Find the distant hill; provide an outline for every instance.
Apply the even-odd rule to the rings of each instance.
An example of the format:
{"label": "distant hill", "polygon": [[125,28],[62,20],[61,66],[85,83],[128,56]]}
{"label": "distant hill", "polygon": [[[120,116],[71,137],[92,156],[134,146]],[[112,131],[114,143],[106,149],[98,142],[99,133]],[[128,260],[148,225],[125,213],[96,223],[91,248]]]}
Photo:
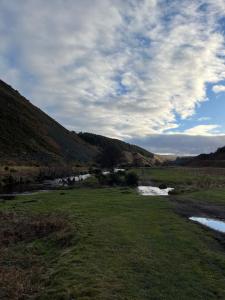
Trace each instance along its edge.
{"label": "distant hill", "polygon": [[125,159],[123,163],[133,165],[144,166],[146,165],[151,166],[159,161],[153,154],[140,147],[126,143],[117,139],[113,139],[98,135],[87,133],[80,133],[70,132],[61,125],[38,108],[33,105],[24,97],[20,93],[4,82],[0,80],[0,164],[23,164],[27,165],[34,164],[45,165],[79,163],[92,163],[96,161],[96,158],[102,150],[110,144],[115,144],[123,151]]}
{"label": "distant hill", "polygon": [[193,156],[179,156],[167,155],[159,155],[159,157],[163,166],[186,166],[193,158]]}
{"label": "distant hill", "polygon": [[192,159],[187,163],[189,166],[204,167],[220,167],[224,168],[225,166],[225,147],[220,147],[216,152],[208,154],[201,154]]}
{"label": "distant hill", "polygon": [[70,132],[42,111],[33,105],[17,91],[2,81],[0,79],[0,162],[10,162],[22,164],[37,163],[44,164],[76,162],[86,162],[92,160],[96,156],[97,152],[95,148],[88,144],[76,134]]}
{"label": "distant hill", "polygon": [[152,153],[138,146],[131,144],[125,142],[117,139],[109,138],[104,136],[91,133],[83,132],[85,133],[81,132],[77,135],[86,142],[96,147],[101,151],[105,149],[110,145],[116,145],[124,154],[124,164],[127,164],[139,166],[151,166],[160,163],[160,159]]}

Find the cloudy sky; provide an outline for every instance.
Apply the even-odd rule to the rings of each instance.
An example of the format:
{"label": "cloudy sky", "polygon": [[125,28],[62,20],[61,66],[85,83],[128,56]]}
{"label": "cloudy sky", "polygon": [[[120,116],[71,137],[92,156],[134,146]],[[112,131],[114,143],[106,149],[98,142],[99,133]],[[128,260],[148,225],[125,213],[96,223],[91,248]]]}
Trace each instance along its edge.
{"label": "cloudy sky", "polygon": [[17,89],[34,103],[71,130],[95,132],[137,143],[153,151],[161,153],[192,154],[212,151],[225,143],[225,0],[219,0],[32,0],[0,0],[0,77]]}

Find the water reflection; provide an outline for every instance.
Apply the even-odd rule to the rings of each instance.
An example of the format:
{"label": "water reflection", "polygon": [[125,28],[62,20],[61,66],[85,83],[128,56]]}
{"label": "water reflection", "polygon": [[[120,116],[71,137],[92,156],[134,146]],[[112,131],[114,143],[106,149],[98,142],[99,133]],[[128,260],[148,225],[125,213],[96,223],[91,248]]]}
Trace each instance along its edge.
{"label": "water reflection", "polygon": [[52,180],[47,180],[43,183],[46,185],[49,185],[55,187],[66,186],[74,184],[76,182],[82,181],[87,179],[92,176],[90,175],[92,174],[82,174],[84,175],[73,176],[61,178],[57,178]]}
{"label": "water reflection", "polygon": [[223,221],[218,220],[209,218],[197,217],[190,217],[189,219],[193,221],[197,222],[210,228],[220,232],[225,233],[225,222]]}
{"label": "water reflection", "polygon": [[6,199],[7,197],[20,195],[27,195],[32,194],[36,192],[40,193],[41,192],[47,192],[51,190],[65,186],[65,187],[70,186],[76,183],[77,182],[82,181],[87,179],[92,176],[89,174],[84,174],[82,175],[81,175],[66,177],[49,180],[46,180],[41,183],[20,184],[10,185],[11,186],[2,187],[0,190],[0,199]]}
{"label": "water reflection", "polygon": [[173,188],[169,188],[161,189],[159,187],[149,186],[139,186],[138,189],[139,193],[144,196],[168,196],[169,192],[173,190]]}

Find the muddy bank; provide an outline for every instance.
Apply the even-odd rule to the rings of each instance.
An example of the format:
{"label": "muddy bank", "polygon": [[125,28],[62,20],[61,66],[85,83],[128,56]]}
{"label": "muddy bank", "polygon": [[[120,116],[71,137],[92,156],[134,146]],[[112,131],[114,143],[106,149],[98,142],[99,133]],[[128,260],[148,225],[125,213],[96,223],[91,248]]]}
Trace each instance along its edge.
{"label": "muddy bank", "polygon": [[38,183],[33,183],[31,184],[17,184],[9,186],[1,187],[0,188],[0,198],[4,195],[12,195],[25,194],[32,193],[38,191],[46,190],[47,188],[44,184]]}
{"label": "muddy bank", "polygon": [[[192,200],[191,198],[184,198],[174,197],[170,196],[168,200],[172,202],[174,211],[178,214],[187,219],[187,221],[192,223],[194,221],[192,221],[188,219],[194,216],[205,218],[211,218],[219,220],[225,220],[225,205],[223,205],[208,203],[196,202],[196,200]],[[205,226],[200,224],[196,224],[196,226],[202,226],[206,231],[210,233],[211,237],[215,239],[221,245],[224,250],[225,248],[225,234],[206,227]]]}
{"label": "muddy bank", "polygon": [[188,218],[194,215],[198,215],[200,217],[208,217],[221,219],[225,219],[225,205],[210,203],[197,202],[196,200],[192,200],[191,198],[184,198],[172,196],[170,196],[169,199],[173,204],[174,206],[174,210],[181,215]]}

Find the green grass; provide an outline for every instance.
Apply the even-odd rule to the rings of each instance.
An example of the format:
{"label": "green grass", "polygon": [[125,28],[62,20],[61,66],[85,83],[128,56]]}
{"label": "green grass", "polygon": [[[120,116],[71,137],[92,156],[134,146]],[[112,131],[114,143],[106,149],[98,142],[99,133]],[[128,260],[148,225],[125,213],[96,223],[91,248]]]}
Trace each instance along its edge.
{"label": "green grass", "polygon": [[204,204],[214,204],[218,206],[224,206],[225,204],[225,189],[223,188],[218,188],[216,189],[212,189],[200,190],[186,194],[182,195],[178,195],[178,199],[179,198],[182,200],[186,200],[188,203],[188,199],[189,200],[193,202]]}
{"label": "green grass", "polygon": [[[57,191],[49,193],[18,197],[18,199],[0,204],[0,209],[5,212],[14,210],[18,213],[37,214],[43,214],[50,213],[68,215],[74,237],[70,246],[63,248],[57,247],[52,237],[37,240],[25,245],[28,249],[35,247],[36,252],[47,267],[44,275],[45,283],[43,290],[39,291],[39,299],[77,299],[81,300],[94,299],[138,300],[151,299],[225,299],[225,257],[224,250],[215,239],[212,232],[201,227],[174,213],[172,204],[165,198],[155,197],[144,197],[137,194],[135,190],[111,188],[105,189],[88,189],[82,188],[65,191]],[[221,191],[225,197],[225,190]]]}
{"label": "green grass", "polygon": [[175,184],[181,183],[185,183],[189,180],[192,180],[200,177],[194,175],[193,172],[189,172],[183,168],[142,168],[138,169],[135,169],[135,170],[141,178],[142,179],[150,179],[154,181],[165,182]]}
{"label": "green grass", "polygon": [[225,169],[213,168],[192,168],[172,167],[168,168],[144,168],[134,169],[137,174],[139,175],[140,179],[143,184],[148,184],[151,182],[158,184],[163,183],[167,185],[175,188],[177,194],[183,193],[192,192],[200,190],[206,190],[225,187]]}

